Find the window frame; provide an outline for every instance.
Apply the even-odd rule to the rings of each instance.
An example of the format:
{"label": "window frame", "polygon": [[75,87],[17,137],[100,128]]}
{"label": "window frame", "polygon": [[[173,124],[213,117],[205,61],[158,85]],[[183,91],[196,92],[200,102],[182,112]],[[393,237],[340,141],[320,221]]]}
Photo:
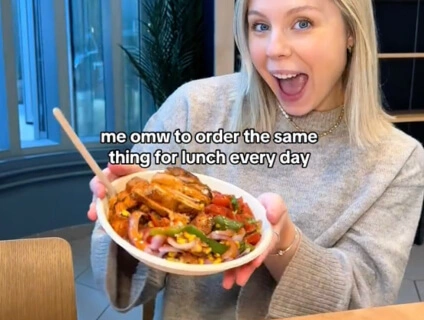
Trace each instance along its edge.
{"label": "window frame", "polygon": [[[4,2],[0,3],[1,13],[0,26],[2,50],[0,52],[1,64],[0,83],[1,101],[7,107],[0,110],[0,127],[7,129],[7,134],[1,133],[0,160],[46,154],[54,154],[58,152],[75,151],[74,147],[55,119],[52,112],[53,108],[58,107],[75,129],[75,119],[71,111],[74,104],[73,93],[73,58],[70,52],[70,0],[57,1],[51,0],[44,0],[40,2],[43,19],[41,28],[48,31],[42,37],[43,48],[49,65],[44,68],[46,79],[45,86],[51,88],[47,94],[46,116],[47,120],[48,138],[21,143],[19,127],[19,117],[15,60],[17,56],[13,40],[13,33],[4,30],[13,30],[13,8],[10,2]],[[106,131],[123,131],[125,127],[124,89],[122,69],[125,62],[123,53],[118,44],[122,42],[122,29],[115,26],[121,26],[121,15],[111,13],[120,11],[124,1],[103,0],[102,9],[104,60],[106,119]],[[93,137],[82,137],[81,139],[88,149],[110,148],[109,146],[100,144],[98,135]]]}

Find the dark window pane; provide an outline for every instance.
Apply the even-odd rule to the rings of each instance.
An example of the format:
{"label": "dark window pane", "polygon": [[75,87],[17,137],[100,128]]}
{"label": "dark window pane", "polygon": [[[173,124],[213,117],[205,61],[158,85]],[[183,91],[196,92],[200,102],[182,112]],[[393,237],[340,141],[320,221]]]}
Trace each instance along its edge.
{"label": "dark window pane", "polygon": [[380,81],[384,97],[384,106],[389,110],[409,110],[413,63],[413,59],[391,59],[383,60],[380,60],[381,75]]}
{"label": "dark window pane", "polygon": [[385,53],[413,52],[414,48],[416,25],[417,16],[418,0],[379,0],[374,1],[376,22],[378,30],[380,52]]}

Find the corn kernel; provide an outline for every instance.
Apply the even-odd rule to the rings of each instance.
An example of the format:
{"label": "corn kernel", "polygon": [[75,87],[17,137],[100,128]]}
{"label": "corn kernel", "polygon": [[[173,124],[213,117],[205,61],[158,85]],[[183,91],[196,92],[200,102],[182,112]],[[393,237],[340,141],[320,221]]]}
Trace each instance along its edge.
{"label": "corn kernel", "polygon": [[178,245],[179,244],[183,244],[187,243],[187,240],[181,237],[178,237],[177,240]]}
{"label": "corn kernel", "polygon": [[237,248],[240,248],[240,242],[236,241],[236,244]]}
{"label": "corn kernel", "polygon": [[198,260],[199,264],[204,264],[204,259],[200,258]]}
{"label": "corn kernel", "polygon": [[129,217],[130,215],[130,213],[126,210],[125,209],[121,211],[121,215],[125,217]]}
{"label": "corn kernel", "polygon": [[222,262],[222,259],[221,258],[217,258],[214,262],[213,260],[213,264],[218,264]]}
{"label": "corn kernel", "polygon": [[190,234],[186,232],[184,232],[184,237],[189,240],[189,242],[193,241],[196,237],[195,235]]}
{"label": "corn kernel", "polygon": [[218,258],[220,257],[220,254],[219,253],[215,253],[215,257]]}
{"label": "corn kernel", "polygon": [[214,257],[210,254],[207,256],[208,260],[213,261],[214,261]]}
{"label": "corn kernel", "polygon": [[220,224],[216,224],[216,228],[219,229],[221,228]]}
{"label": "corn kernel", "polygon": [[153,228],[154,226],[153,222],[151,221],[149,221],[148,224],[149,227]]}
{"label": "corn kernel", "polygon": [[174,258],[176,256],[176,252],[169,252],[168,255],[168,257]]}
{"label": "corn kernel", "polygon": [[211,253],[211,249],[212,248],[208,247],[204,249],[203,248],[203,252],[207,254]]}

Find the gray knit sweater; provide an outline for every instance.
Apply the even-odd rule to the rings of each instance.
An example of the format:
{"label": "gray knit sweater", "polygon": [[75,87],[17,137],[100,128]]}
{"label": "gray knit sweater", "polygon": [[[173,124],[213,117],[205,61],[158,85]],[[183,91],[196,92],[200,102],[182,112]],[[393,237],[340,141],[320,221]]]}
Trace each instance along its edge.
{"label": "gray knit sweater", "polygon": [[[155,297],[159,291],[164,293],[157,319],[211,319],[250,319],[279,318],[390,304],[395,302],[405,269],[423,204],[424,180],[424,150],[417,141],[396,129],[378,146],[365,152],[349,145],[347,128],[344,122],[332,135],[322,138],[316,144],[288,144],[271,142],[267,144],[246,144],[241,138],[238,151],[284,154],[311,153],[306,169],[302,165],[281,163],[277,160],[272,167],[267,165],[241,164],[182,166],[194,172],[210,175],[230,182],[257,196],[265,192],[279,193],[287,204],[291,218],[303,233],[299,249],[277,284],[265,267],[258,268],[245,287],[235,287],[228,291],[222,288],[222,275],[203,277],[188,277],[166,274],[138,263],[117,247],[97,224],[92,234],[91,259],[94,276],[99,286],[103,288],[115,309],[124,312]],[[145,131],[173,131],[177,129],[194,133],[201,131],[215,131],[228,125],[238,74],[193,81],[179,88],[150,119]],[[232,151],[233,144],[178,144],[173,142],[169,144],[138,144],[133,149],[138,152],[154,152],[157,148],[167,152],[215,152],[218,148],[228,156]],[[299,126],[319,131],[327,129],[338,119],[340,109],[326,112],[313,112],[298,121]],[[280,113],[276,120],[275,132],[294,131],[292,127]],[[152,164],[152,168],[163,168],[166,166]]]}

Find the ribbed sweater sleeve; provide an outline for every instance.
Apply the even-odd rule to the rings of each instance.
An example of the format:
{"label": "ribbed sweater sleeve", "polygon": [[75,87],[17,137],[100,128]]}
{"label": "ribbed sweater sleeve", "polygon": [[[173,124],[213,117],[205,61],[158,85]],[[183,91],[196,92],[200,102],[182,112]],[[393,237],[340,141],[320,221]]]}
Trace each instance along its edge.
{"label": "ribbed sweater sleeve", "polygon": [[304,234],[296,254],[290,263],[277,286],[272,297],[269,312],[270,318],[288,317],[383,305],[394,303],[403,277],[415,234],[410,230],[416,230],[423,204],[424,182],[424,153],[421,145],[417,145],[396,177],[378,200],[369,207],[366,211],[331,248],[326,248],[311,240]]}

